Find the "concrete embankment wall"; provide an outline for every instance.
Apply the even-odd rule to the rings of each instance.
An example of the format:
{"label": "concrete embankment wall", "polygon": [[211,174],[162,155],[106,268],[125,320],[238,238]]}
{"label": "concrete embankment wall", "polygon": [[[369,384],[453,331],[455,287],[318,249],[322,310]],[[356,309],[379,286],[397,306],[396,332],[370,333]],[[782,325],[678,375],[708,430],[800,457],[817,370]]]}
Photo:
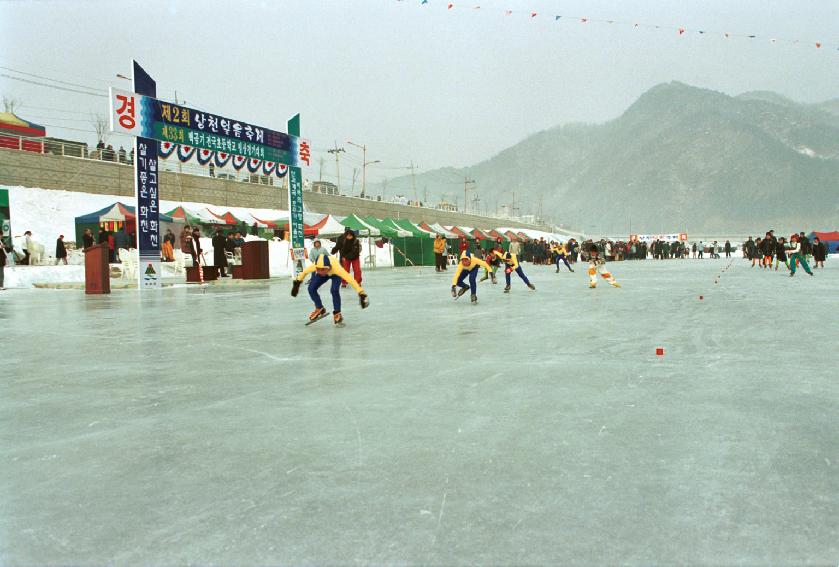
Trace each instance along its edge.
{"label": "concrete embankment wall", "polygon": [[[117,163],[12,150],[0,149],[0,184],[115,195],[134,197],[133,166]],[[160,199],[197,202],[221,206],[234,206],[288,210],[287,191],[283,185],[266,185],[172,172],[162,172],[160,178]],[[412,221],[485,228],[504,226],[527,228],[544,228],[503,219],[427,209],[350,197],[304,192],[304,201],[308,211],[341,215],[357,214],[361,217],[371,215],[378,218],[406,218]]]}

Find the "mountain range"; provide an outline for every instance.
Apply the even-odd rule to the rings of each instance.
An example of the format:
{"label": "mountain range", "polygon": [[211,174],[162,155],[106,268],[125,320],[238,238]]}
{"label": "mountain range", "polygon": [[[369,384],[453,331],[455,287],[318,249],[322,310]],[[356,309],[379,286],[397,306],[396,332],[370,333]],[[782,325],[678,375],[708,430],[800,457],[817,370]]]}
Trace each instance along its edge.
{"label": "mountain range", "polygon": [[[442,168],[418,174],[414,180],[420,197],[464,200],[464,178],[473,179],[475,189],[469,193],[470,210],[493,212],[499,204],[517,202],[519,211],[538,212],[552,223],[588,232],[617,234],[685,231],[696,233],[757,233],[773,228],[779,231],[839,228],[839,99],[816,104],[799,103],[772,92],[756,91],[734,96],[677,82],[657,85],[645,93],[619,117],[604,124],[572,124],[550,128],[530,136],[485,161],[466,168]],[[387,181],[387,192],[412,196],[412,178],[407,176]]]}

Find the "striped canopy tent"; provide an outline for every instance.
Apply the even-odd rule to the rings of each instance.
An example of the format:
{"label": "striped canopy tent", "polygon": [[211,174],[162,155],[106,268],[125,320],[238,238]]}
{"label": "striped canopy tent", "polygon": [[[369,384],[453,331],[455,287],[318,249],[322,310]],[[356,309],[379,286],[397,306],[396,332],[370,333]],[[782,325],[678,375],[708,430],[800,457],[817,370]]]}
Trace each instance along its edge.
{"label": "striped canopy tent", "polygon": [[511,242],[523,242],[528,240],[524,238],[523,238],[518,234],[511,230],[509,230],[503,233],[508,238],[509,238]]}
{"label": "striped canopy tent", "polygon": [[453,233],[438,223],[435,223],[430,225],[423,221],[418,225],[424,230],[430,230],[436,234],[440,234],[449,239],[457,239],[459,236]]}
{"label": "striped canopy tent", "polygon": [[476,239],[481,241],[486,240],[494,241],[496,239],[480,229],[476,228],[470,232]]}
{"label": "striped canopy tent", "polygon": [[344,233],[346,227],[342,224],[332,215],[325,215],[319,222],[312,225],[312,227],[317,229],[318,236],[323,237],[332,237],[339,236]]}
{"label": "striped canopy tent", "polygon": [[235,217],[229,210],[221,214],[217,213],[207,208],[208,213],[217,219],[215,224],[236,225],[244,224],[244,222]]}
{"label": "striped canopy tent", "polygon": [[456,226],[448,227],[448,230],[456,235],[455,238],[465,238],[468,240],[475,240],[475,237],[470,234],[469,231],[460,228]]}
{"label": "striped canopy tent", "polygon": [[167,212],[166,215],[176,219],[180,219],[184,222],[191,225],[213,224],[217,224],[216,219],[203,211],[196,211],[179,206]]}
{"label": "striped canopy tent", "polygon": [[391,219],[391,221],[402,229],[410,231],[414,237],[429,238],[433,238],[437,235],[434,231],[425,229],[414,223],[406,219]]}
{"label": "striped canopy tent", "polygon": [[[305,237],[313,237],[319,235],[318,229],[305,223],[303,225]],[[276,221],[276,228],[283,230],[286,230],[288,223],[288,219],[279,219]],[[288,232],[287,235],[288,238]]]}
{"label": "striped canopy tent", "polygon": [[363,219],[366,223],[379,229],[381,235],[390,238],[394,238],[398,237],[403,238],[412,236],[411,232],[396,226],[389,222],[388,219],[378,219],[369,215]]}
{"label": "striped canopy tent", "polygon": [[43,142],[39,140],[28,140],[25,138],[43,138],[46,134],[45,127],[25,120],[10,112],[0,112],[0,147],[14,149],[20,149],[27,151],[41,153],[43,152]]}
{"label": "striped canopy tent", "polygon": [[[136,225],[136,218],[135,207],[117,202],[102,209],[75,218],[77,242],[82,242],[82,233],[86,227],[96,231],[100,226],[111,232],[117,232],[125,228],[127,232],[132,232]],[[173,223],[182,221],[164,213],[158,213],[158,221],[162,232],[162,223]]]}
{"label": "striped canopy tent", "polygon": [[519,230],[516,234],[522,239],[522,241],[526,242],[530,241],[534,239],[527,234]]}
{"label": "striped canopy tent", "polygon": [[[80,216],[75,219],[78,222],[94,222],[98,223],[134,221],[136,218],[135,207],[116,202],[115,204],[106,207],[95,212]],[[170,214],[158,213],[158,220],[164,222],[175,222],[175,220]]]}
{"label": "striped canopy tent", "polygon": [[494,229],[491,230],[487,232],[487,234],[496,240],[501,239],[501,241],[510,241],[511,239],[507,236],[506,235],[501,233]]}
{"label": "striped canopy tent", "polygon": [[256,223],[258,228],[264,228],[273,229],[277,228],[275,223],[272,221],[263,220],[259,218],[251,212],[250,215],[254,222]]}
{"label": "striped canopy tent", "polygon": [[[255,219],[259,226],[273,230],[278,229],[285,230],[288,225],[288,218],[281,218],[273,220],[262,219],[255,216],[251,212],[251,216]],[[312,237],[318,235],[318,229],[305,223],[303,224],[304,230],[304,236]]]}
{"label": "striped canopy tent", "polygon": [[340,220],[341,224],[358,232],[359,235],[364,236],[379,236],[381,233],[378,228],[370,225],[356,215],[351,215]]}

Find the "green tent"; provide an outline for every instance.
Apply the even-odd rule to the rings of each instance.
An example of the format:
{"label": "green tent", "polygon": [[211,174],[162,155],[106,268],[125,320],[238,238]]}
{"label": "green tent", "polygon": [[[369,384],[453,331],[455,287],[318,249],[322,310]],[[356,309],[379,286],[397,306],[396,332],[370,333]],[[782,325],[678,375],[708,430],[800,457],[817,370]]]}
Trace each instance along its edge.
{"label": "green tent", "polygon": [[390,238],[404,237],[410,233],[391,224],[371,216],[368,216],[361,220],[367,224],[376,228],[380,231],[381,235]]}
{"label": "green tent", "polygon": [[412,233],[415,237],[435,239],[435,234],[431,231],[427,231],[421,228],[417,225],[406,219],[385,219],[389,220],[397,226]]}
{"label": "green tent", "polygon": [[[434,265],[434,235],[422,230],[405,219],[396,220],[387,218],[377,222],[381,229],[391,228],[396,231],[398,235],[389,237],[394,250],[393,257],[395,267],[408,266],[429,266]],[[368,217],[366,220],[372,221],[373,219]]]}
{"label": "green tent", "polygon": [[381,233],[379,229],[370,225],[355,215],[351,215],[338,221],[343,225],[357,231],[360,236],[379,236]]}

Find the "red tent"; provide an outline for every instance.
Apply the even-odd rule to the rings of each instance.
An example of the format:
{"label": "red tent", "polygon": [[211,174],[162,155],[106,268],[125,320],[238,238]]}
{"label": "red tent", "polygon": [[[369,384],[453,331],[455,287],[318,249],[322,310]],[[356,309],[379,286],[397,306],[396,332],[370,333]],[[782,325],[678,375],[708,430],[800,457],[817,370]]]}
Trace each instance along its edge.
{"label": "red tent", "polygon": [[479,241],[488,240],[494,240],[494,238],[485,232],[480,229],[476,228],[470,233]]}
{"label": "red tent", "polygon": [[0,148],[4,148],[15,149],[39,153],[43,153],[43,142],[32,138],[42,138],[47,134],[44,127],[27,121],[9,112],[2,112],[0,115]]}
{"label": "red tent", "polygon": [[509,237],[501,233],[494,229],[493,229],[488,232],[488,235],[497,240],[498,242],[499,238],[502,241],[507,240],[511,240]]}
{"label": "red tent", "polygon": [[511,230],[504,233],[504,235],[508,237],[512,242],[526,242],[528,239],[524,237],[519,233],[518,234]]}
{"label": "red tent", "polygon": [[459,237],[468,239],[469,240],[475,240],[475,237],[456,226],[451,226],[446,229],[455,234]]}

